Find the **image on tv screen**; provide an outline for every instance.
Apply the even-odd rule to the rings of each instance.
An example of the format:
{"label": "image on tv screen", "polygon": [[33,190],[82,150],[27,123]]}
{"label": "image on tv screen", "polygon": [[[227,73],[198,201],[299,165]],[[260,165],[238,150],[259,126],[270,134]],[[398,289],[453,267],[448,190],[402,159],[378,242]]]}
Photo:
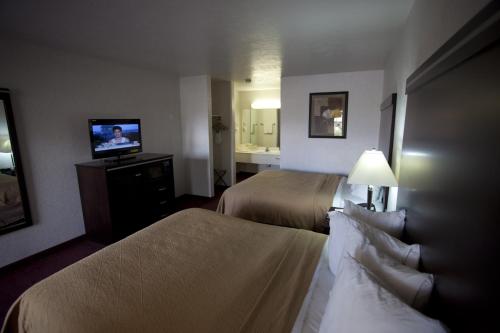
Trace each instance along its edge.
{"label": "image on tv screen", "polygon": [[108,150],[117,149],[140,147],[140,133],[139,124],[108,124],[104,125],[92,125],[92,129],[94,148],[95,152],[100,152]]}

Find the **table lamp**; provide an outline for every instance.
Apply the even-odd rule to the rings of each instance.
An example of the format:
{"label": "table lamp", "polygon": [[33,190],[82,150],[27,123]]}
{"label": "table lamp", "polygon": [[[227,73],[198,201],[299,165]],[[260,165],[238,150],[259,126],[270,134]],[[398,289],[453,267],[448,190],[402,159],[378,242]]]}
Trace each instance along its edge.
{"label": "table lamp", "polygon": [[394,187],[398,185],[395,177],[383,153],[375,149],[364,151],[352,169],[348,177],[347,183],[351,184],[368,185],[367,200],[367,206],[366,208],[370,210],[372,203],[373,186],[381,186]]}

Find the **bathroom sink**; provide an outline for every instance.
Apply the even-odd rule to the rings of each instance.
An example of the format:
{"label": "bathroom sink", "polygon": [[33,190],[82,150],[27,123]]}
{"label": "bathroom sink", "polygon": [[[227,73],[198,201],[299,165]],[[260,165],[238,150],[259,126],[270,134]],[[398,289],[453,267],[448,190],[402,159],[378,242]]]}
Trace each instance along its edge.
{"label": "bathroom sink", "polygon": [[244,149],[247,147],[238,147],[241,148],[237,150],[235,156],[236,162],[243,163],[261,164],[272,165],[280,165],[280,153],[279,148],[272,149],[271,147],[267,152],[265,147],[256,147],[252,149]]}
{"label": "bathroom sink", "polygon": [[243,153],[264,154],[270,154],[274,155],[278,154],[279,156],[280,152],[279,147],[270,147],[266,149],[266,147],[261,146],[247,145],[249,146],[243,145],[239,147],[236,150],[237,153]]}

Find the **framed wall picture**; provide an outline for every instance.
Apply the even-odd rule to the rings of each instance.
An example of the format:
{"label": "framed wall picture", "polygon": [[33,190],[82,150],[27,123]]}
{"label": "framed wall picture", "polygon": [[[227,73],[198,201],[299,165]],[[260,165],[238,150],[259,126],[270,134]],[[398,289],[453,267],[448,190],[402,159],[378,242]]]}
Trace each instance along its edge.
{"label": "framed wall picture", "polygon": [[348,92],[334,92],[310,93],[309,108],[309,138],[346,138],[347,124],[348,100]]}

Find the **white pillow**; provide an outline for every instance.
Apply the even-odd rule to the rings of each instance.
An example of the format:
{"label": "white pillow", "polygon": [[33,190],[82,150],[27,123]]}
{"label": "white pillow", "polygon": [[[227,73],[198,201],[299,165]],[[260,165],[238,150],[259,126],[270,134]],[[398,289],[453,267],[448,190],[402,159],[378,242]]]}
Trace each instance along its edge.
{"label": "white pillow", "polygon": [[329,250],[330,268],[333,274],[337,274],[340,270],[344,253],[354,253],[355,249],[364,246],[367,240],[374,246],[405,265],[417,269],[420,257],[420,248],[418,244],[408,245],[380,230],[367,224],[358,221],[338,211],[329,212],[330,224],[330,233]]}
{"label": "white pillow", "polygon": [[320,327],[319,333],[399,333],[403,332],[408,333],[444,333],[448,330],[438,321],[424,315],[405,304],[385,288],[379,285],[371,273],[350,256],[344,259],[345,265],[337,278],[331,291],[329,300]]}
{"label": "white pillow", "polygon": [[[332,238],[329,243],[336,242],[331,246],[330,255],[332,272],[339,272],[343,264],[343,259],[346,253],[358,260],[377,276],[384,284],[384,286],[398,295],[408,304],[418,309],[423,308],[429,299],[432,291],[434,280],[432,274],[422,273],[410,267],[403,265],[400,260],[395,259],[384,252],[377,249],[366,235],[359,229],[349,223],[350,218],[340,212],[339,214],[332,214],[333,222],[332,228],[335,228],[336,233],[332,233]],[[342,234],[342,238],[338,237]]]}
{"label": "white pillow", "polygon": [[373,212],[354,203],[349,200],[345,200],[344,211],[343,209],[344,214],[348,215],[358,220],[369,224],[384,231],[397,238],[400,238],[404,229],[406,212],[403,210],[392,212]]}
{"label": "white pillow", "polygon": [[355,253],[350,255],[357,260],[371,272],[376,276],[383,286],[397,295],[407,304],[419,310],[423,309],[430,299],[434,283],[434,278],[432,274],[424,273],[404,265],[391,257],[386,255],[368,242],[363,248],[359,248]]}

